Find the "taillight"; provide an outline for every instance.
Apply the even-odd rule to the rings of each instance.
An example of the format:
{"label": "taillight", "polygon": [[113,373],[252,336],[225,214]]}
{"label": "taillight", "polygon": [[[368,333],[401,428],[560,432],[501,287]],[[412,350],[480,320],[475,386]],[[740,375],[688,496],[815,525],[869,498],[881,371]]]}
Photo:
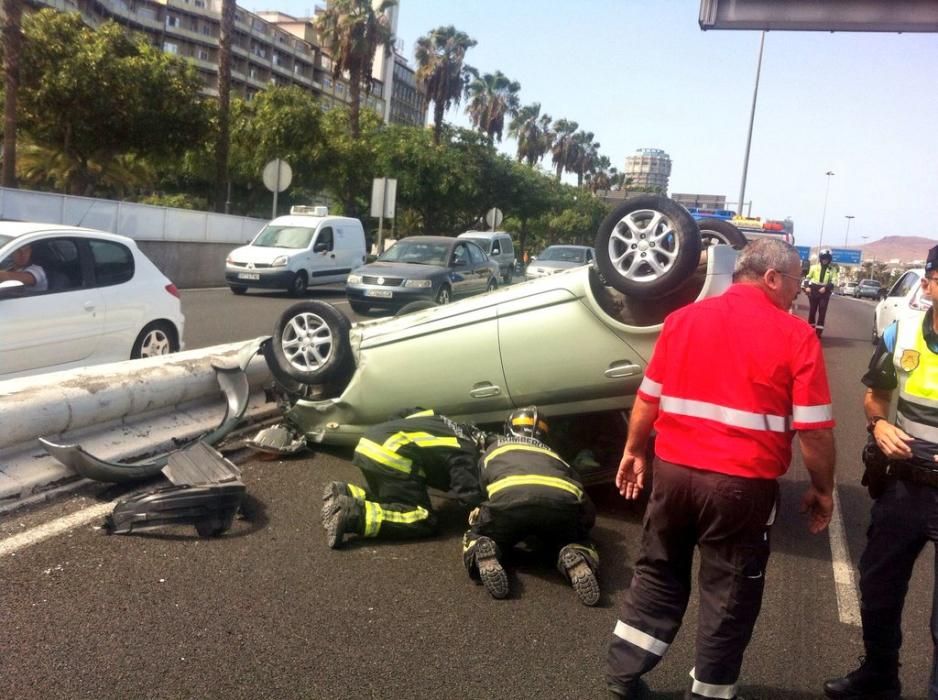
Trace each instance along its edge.
{"label": "taillight", "polygon": [[180,298],[179,290],[177,288],[174,284],[171,283],[165,286],[165,290],[170,294],[177,298]]}

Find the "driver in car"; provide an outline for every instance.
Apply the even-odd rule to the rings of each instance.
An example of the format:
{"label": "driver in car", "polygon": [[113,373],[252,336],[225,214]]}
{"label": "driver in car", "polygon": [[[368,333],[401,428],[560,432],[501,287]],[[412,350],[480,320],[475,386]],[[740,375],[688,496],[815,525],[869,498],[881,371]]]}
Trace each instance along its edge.
{"label": "driver in car", "polygon": [[32,249],[30,245],[26,244],[14,251],[11,255],[12,266],[6,270],[0,270],[0,282],[7,281],[18,281],[33,291],[46,291],[48,287],[47,277],[42,267],[31,263]]}

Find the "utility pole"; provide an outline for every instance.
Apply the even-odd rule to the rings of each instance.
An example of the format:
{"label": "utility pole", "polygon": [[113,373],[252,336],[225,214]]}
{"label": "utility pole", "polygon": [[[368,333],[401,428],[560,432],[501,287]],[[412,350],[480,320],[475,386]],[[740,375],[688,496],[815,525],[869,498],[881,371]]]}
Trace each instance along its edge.
{"label": "utility pole", "polygon": [[822,219],[819,236],[818,249],[819,255],[822,248],[823,235],[829,191],[831,175],[832,176],[836,174],[832,171],[826,171],[827,181],[827,186],[826,186],[824,202],[822,213]]}
{"label": "utility pole", "polygon": [[757,64],[757,68],[754,88],[751,109],[745,152],[739,199],[739,215],[743,214],[742,210],[745,202],[745,193],[752,136],[759,84],[765,36],[765,31],[762,31],[761,36]]}
{"label": "utility pole", "polygon": [[845,247],[848,246],[848,242],[850,226],[852,220],[856,217],[852,215],[845,215],[845,219],[847,220],[847,223],[845,235]]}

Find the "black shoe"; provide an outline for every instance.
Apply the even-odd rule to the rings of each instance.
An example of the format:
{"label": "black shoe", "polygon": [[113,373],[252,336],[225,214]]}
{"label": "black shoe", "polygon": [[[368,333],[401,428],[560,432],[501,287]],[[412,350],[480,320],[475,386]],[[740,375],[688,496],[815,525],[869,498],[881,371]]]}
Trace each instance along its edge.
{"label": "black shoe", "polygon": [[826,681],[824,685],[824,693],[826,697],[836,699],[891,700],[899,700],[901,693],[901,686],[898,676],[898,664],[874,664],[868,659],[861,659],[861,664],[859,668],[842,677]]}
{"label": "black shoe", "polygon": [[335,549],[341,547],[345,533],[356,533],[361,534],[361,508],[355,500],[345,495],[339,495],[331,500],[328,511],[323,507],[323,526],[326,531],[328,547]]}
{"label": "black shoe", "polygon": [[329,516],[334,512],[334,501],[339,496],[349,496],[345,482],[333,481],[327,484],[324,489],[322,498],[323,504],[321,511],[321,517],[324,523]]}
{"label": "black shoe", "polygon": [[507,597],[509,590],[509,586],[506,572],[498,560],[498,553],[497,546],[494,541],[487,537],[479,537],[474,545],[476,549],[475,560],[482,583],[493,598],[500,599]]}
{"label": "black shoe", "polygon": [[610,698],[620,700],[644,700],[649,697],[650,691],[648,686],[641,678],[637,678],[624,686],[617,683],[609,682],[608,687]]}
{"label": "black shoe", "polygon": [[596,576],[584,555],[573,546],[566,546],[559,552],[559,564],[575,591],[579,599],[584,605],[593,606],[600,600],[600,589]]}

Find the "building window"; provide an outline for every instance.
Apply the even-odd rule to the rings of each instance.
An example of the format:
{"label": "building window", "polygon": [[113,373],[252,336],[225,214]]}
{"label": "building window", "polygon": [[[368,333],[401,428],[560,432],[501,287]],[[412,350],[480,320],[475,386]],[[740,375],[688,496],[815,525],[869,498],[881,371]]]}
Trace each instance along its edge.
{"label": "building window", "polygon": [[163,47],[163,51],[167,53],[174,54],[178,54],[178,45],[174,43],[170,42],[164,42]]}
{"label": "building window", "polygon": [[177,27],[179,23],[178,18],[172,15],[167,15],[166,19],[166,23],[167,27]]}
{"label": "building window", "polygon": [[204,0],[194,0],[194,5],[199,8],[203,8],[206,6]]}
{"label": "building window", "polygon": [[208,51],[204,49],[198,49],[198,59],[205,61],[209,61],[210,55]]}

